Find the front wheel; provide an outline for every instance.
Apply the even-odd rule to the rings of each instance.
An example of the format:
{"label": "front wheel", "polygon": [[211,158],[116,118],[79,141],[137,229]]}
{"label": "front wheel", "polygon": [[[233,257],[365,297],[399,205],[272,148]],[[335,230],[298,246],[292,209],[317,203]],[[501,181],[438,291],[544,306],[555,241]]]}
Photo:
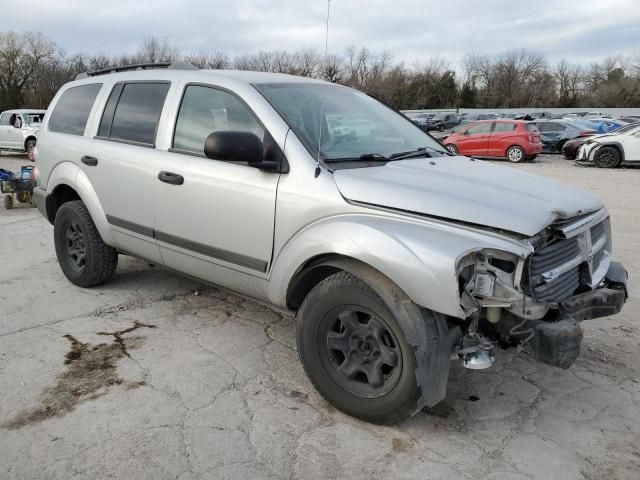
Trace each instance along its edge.
{"label": "front wheel", "polygon": [[517,146],[513,146],[508,149],[507,153],[507,157],[510,162],[516,163],[520,162],[525,159],[525,153],[523,149],[521,147]]}
{"label": "front wheel", "polygon": [[458,150],[456,146],[452,144],[448,144],[444,146],[449,152],[454,154],[458,154]]}
{"label": "front wheel", "polygon": [[54,242],[58,261],[63,272],[69,281],[81,287],[92,287],[103,283],[112,277],[116,269],[118,257],[117,251],[104,243],[86,207],[82,201],[72,201],[63,204],[56,213],[54,224]]}
{"label": "front wheel", "polygon": [[620,152],[615,148],[606,146],[601,148],[595,153],[594,158],[594,163],[597,167],[602,168],[615,168],[619,166],[621,162]]}
{"label": "front wheel", "polygon": [[414,351],[409,345],[401,327],[383,300],[365,283],[350,273],[340,272],[327,278],[314,287],[305,299],[297,315],[297,338],[299,357],[310,380],[321,395],[334,406],[345,413],[369,422],[381,424],[395,424],[411,416],[418,408],[421,393],[416,380],[416,360]]}

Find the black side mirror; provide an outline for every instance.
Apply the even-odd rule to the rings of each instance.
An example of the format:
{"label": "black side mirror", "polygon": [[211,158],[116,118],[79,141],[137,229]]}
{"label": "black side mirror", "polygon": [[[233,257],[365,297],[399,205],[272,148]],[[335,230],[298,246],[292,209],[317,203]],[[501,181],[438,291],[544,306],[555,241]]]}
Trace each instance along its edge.
{"label": "black side mirror", "polygon": [[265,159],[264,146],[262,141],[254,133],[243,131],[218,131],[210,134],[205,141],[204,153],[207,158],[226,161],[241,162],[245,162],[250,166],[266,171],[279,171],[279,162],[271,161]]}
{"label": "black side mirror", "polygon": [[18,128],[18,129],[22,127],[22,121],[20,117],[16,116],[13,123],[14,128]]}

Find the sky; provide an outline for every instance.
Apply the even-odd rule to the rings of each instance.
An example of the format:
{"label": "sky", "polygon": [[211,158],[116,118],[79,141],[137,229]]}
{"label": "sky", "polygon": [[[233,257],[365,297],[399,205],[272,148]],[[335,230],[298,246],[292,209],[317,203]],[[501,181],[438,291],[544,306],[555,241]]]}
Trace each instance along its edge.
{"label": "sky", "polygon": [[[458,65],[467,51],[491,55],[507,50],[525,48],[541,53],[551,62],[565,59],[577,63],[588,63],[615,54],[640,54],[640,0],[438,0],[331,0],[329,52],[342,53],[347,45],[364,45],[374,51],[389,50],[396,61],[423,62],[436,55],[445,58],[453,66]],[[271,49],[288,50],[312,47],[323,53],[327,4],[326,0],[34,0],[28,1],[0,0],[0,31],[40,31],[68,53],[135,53],[143,38],[153,36],[166,40],[183,52],[223,51],[231,56]]]}

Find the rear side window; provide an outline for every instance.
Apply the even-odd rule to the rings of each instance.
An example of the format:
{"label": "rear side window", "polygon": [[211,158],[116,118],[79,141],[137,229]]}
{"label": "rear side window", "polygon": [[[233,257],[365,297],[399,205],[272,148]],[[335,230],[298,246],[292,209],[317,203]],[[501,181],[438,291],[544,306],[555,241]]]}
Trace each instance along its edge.
{"label": "rear side window", "polygon": [[56,104],[49,120],[48,129],[53,132],[70,134],[75,135],[83,135],[89,115],[96,97],[102,86],[100,83],[77,86],[70,88],[64,92]]}
{"label": "rear side window", "polygon": [[169,87],[169,83],[143,83],[130,83],[116,84],[107,102],[98,131],[98,137],[132,142],[152,146],[154,145],[159,120]]}
{"label": "rear side window", "polygon": [[508,123],[504,122],[498,122],[500,123],[495,123],[495,127],[494,128],[493,133],[498,133],[511,132],[515,130],[516,130],[517,124]]}

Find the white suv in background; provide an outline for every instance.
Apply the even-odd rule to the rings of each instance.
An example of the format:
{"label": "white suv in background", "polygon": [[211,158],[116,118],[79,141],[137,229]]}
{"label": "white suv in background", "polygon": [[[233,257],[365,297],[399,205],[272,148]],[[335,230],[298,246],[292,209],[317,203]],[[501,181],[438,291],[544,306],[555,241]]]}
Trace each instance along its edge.
{"label": "white suv in background", "polygon": [[0,150],[9,150],[30,153],[36,145],[38,133],[46,111],[45,110],[23,109],[17,110],[8,110],[0,114]]}

